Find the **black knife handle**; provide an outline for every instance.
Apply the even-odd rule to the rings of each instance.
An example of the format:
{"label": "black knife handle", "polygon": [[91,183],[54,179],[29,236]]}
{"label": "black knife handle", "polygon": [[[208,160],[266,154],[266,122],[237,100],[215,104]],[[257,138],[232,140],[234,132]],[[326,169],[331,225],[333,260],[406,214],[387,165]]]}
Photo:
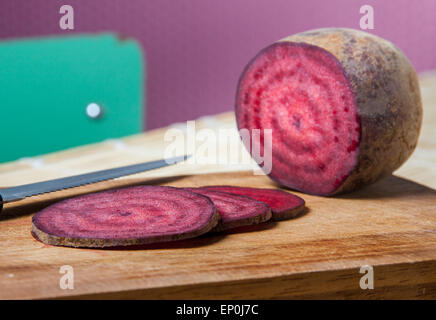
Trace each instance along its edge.
{"label": "black knife handle", "polygon": [[0,194],[0,214],[2,212],[3,206],[3,199],[1,193]]}

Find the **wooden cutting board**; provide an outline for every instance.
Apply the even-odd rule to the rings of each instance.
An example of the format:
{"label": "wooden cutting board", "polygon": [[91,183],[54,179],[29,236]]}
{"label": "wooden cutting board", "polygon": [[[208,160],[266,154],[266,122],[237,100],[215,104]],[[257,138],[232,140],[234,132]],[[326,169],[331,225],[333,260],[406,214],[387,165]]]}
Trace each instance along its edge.
{"label": "wooden cutting board", "polygon": [[[401,178],[393,176],[356,193],[333,198],[304,195],[309,211],[297,219],[252,227],[234,232],[205,235],[199,238],[173,243],[114,250],[106,249],[79,249],[49,246],[35,240],[30,234],[31,218],[34,213],[51,203],[70,196],[122,186],[150,183],[177,186],[198,186],[216,184],[225,184],[260,187],[277,187],[265,176],[255,176],[250,172],[185,176],[152,181],[133,179],[122,179],[36,197],[6,206],[0,220],[0,299],[29,298],[95,298],[210,299],[222,298],[239,299],[289,298],[436,298],[436,191]],[[360,267],[366,265],[374,266],[374,289],[361,290],[359,284],[361,278]],[[74,273],[74,289],[60,289],[59,282],[61,277],[60,266],[72,265]]]}

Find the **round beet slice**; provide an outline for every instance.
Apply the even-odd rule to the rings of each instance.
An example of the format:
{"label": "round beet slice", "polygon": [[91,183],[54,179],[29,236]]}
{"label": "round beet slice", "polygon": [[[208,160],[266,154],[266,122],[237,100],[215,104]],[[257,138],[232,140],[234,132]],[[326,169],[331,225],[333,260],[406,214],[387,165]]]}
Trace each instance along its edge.
{"label": "round beet slice", "polygon": [[239,195],[243,195],[265,203],[271,208],[272,214],[272,220],[277,221],[285,220],[293,218],[297,216],[305,210],[305,201],[301,198],[293,194],[280,190],[275,189],[257,188],[230,186],[205,186],[204,189],[210,190],[214,190]]}
{"label": "round beet slice", "polygon": [[209,190],[202,188],[187,188],[196,193],[209,197],[212,201],[221,217],[220,221],[213,231],[219,231],[244,226],[262,223],[270,219],[271,217],[271,211],[268,205],[264,203],[248,197],[213,190]]}
{"label": "round beet slice", "polygon": [[[355,190],[391,173],[407,160],[416,146],[422,119],[422,109],[419,84],[415,70],[401,51],[388,41],[364,32],[350,29],[319,29],[288,37],[263,49],[246,67],[238,84],[236,100],[236,118],[239,129],[261,129],[261,151],[264,147],[263,130],[272,129],[272,168],[268,175],[274,180],[285,186],[311,194],[330,195]],[[249,151],[251,146],[244,140]]]}
{"label": "round beet slice", "polygon": [[171,187],[155,186],[138,186],[96,193],[69,199],[50,206],[35,214],[33,218],[32,231],[33,235],[42,242],[53,245],[80,247],[101,247],[135,245],[169,241],[190,238],[206,233],[217,225],[219,219],[219,215],[210,199],[197,193]]}

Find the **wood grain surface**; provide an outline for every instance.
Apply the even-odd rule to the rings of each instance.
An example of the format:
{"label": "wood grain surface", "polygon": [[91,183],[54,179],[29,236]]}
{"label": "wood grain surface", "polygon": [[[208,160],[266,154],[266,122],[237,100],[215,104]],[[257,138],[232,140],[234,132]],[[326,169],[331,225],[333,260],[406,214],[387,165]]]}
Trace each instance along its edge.
{"label": "wood grain surface", "polygon": [[[359,192],[332,198],[303,195],[309,210],[298,219],[270,223],[172,243],[129,248],[103,249],[79,249],[49,246],[35,240],[30,233],[31,215],[54,201],[75,195],[118,187],[142,184],[161,184],[175,186],[196,186],[222,184],[262,187],[277,187],[268,178],[248,172],[230,173],[183,176],[157,180],[131,179],[118,180],[27,199],[21,203],[8,204],[0,222],[0,298],[144,298],[153,299],[228,298],[235,299],[282,298],[436,298],[436,191],[393,175]],[[61,290],[59,284],[60,277],[59,267],[70,264],[74,269],[74,290]],[[374,269],[374,290],[360,290],[360,266],[371,265]]]}

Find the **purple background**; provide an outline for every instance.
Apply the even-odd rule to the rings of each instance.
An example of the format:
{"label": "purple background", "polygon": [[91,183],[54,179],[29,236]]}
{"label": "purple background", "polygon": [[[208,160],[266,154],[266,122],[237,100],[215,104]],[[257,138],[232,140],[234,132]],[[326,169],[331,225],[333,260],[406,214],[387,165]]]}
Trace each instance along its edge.
{"label": "purple background", "polygon": [[332,26],[358,28],[361,15],[358,9],[365,4],[373,5],[375,15],[375,29],[370,32],[389,39],[405,52],[418,71],[436,68],[436,0],[388,0],[378,1],[362,0],[306,0],[300,1],[284,0],[72,0],[0,0],[0,38],[22,37],[73,33],[59,29],[59,9],[62,4],[71,4],[75,11],[75,32],[116,31],[136,38],[145,50],[147,65],[147,130],[172,123],[196,118],[202,115],[213,114],[232,109],[236,85],[240,73],[248,60],[262,48],[274,41],[291,34],[309,29]]}

